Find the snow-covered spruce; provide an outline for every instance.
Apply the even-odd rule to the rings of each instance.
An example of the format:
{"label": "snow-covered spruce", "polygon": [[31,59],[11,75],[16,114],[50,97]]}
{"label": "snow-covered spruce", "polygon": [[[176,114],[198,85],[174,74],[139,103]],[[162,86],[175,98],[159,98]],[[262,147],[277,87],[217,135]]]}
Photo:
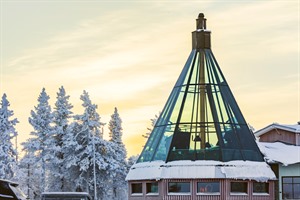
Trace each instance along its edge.
{"label": "snow-covered spruce", "polygon": [[[103,134],[101,131],[101,127],[105,124],[100,121],[100,117],[97,111],[97,105],[92,103],[88,94],[85,90],[80,98],[83,102],[82,105],[84,108],[84,113],[80,115],[75,115],[74,117],[75,121],[72,125],[73,138],[71,142],[76,144],[75,149],[70,157],[66,156],[65,162],[69,163],[67,167],[72,173],[73,179],[73,185],[75,182],[75,191],[86,191],[91,194],[95,194],[94,185],[94,180],[96,180],[97,195],[98,199],[102,199],[105,192],[105,188],[107,184],[106,177],[111,164],[113,165],[108,155],[112,150],[108,147],[107,142],[103,138]],[[94,177],[94,172],[96,173]]]}
{"label": "snow-covered spruce", "polygon": [[28,165],[31,175],[31,180],[30,184],[35,184],[29,186],[33,191],[31,192],[38,196],[42,192],[47,190],[48,185],[46,185],[47,170],[48,170],[47,166],[52,159],[53,159],[53,155],[51,153],[51,148],[54,143],[53,134],[54,134],[53,129],[51,125],[53,122],[53,114],[50,106],[48,102],[50,98],[47,94],[44,87],[38,98],[38,105],[33,108],[35,109],[31,111],[31,117],[29,117],[29,122],[33,128],[33,130],[30,134],[32,137],[23,144],[25,151],[26,149],[27,155],[23,161],[24,166]]}
{"label": "snow-covered spruce", "polygon": [[69,121],[73,114],[71,110],[73,107],[69,102],[69,98],[70,96],[66,94],[64,87],[62,85],[59,89],[57,95],[55,105],[53,113],[53,144],[49,147],[51,152],[51,163],[49,163],[48,191],[70,191],[70,185],[69,181],[70,176],[69,172],[66,167],[66,163],[64,160],[66,152],[70,147],[67,146],[71,145],[64,140],[71,131],[69,124]]}
{"label": "snow-covered spruce", "polygon": [[112,148],[113,150],[111,155],[116,165],[115,170],[112,170],[110,174],[110,178],[109,182],[110,184],[109,191],[109,199],[119,199],[121,195],[125,195],[125,192],[127,188],[127,184],[125,180],[125,179],[127,172],[128,167],[127,166],[126,157],[127,153],[125,147],[125,146],[122,141],[122,134],[123,136],[122,127],[122,121],[119,115],[117,108],[115,108],[108,125],[109,131],[110,140],[110,144],[109,144]]}
{"label": "snow-covered spruce", "polygon": [[154,118],[150,119],[151,123],[151,127],[149,128],[147,128],[147,132],[143,135],[141,136],[143,137],[147,139],[147,137],[148,139],[156,123],[156,121],[157,121],[160,114],[160,111],[158,115],[157,113]]}
{"label": "snow-covered spruce", "polygon": [[1,102],[0,113],[0,140],[2,144],[0,146],[0,179],[12,179],[14,176],[14,171],[16,170],[17,164],[16,158],[17,154],[17,152],[12,143],[12,139],[16,137],[17,137],[17,132],[15,128],[15,126],[18,122],[17,118],[12,118],[14,114],[12,110],[9,110],[10,103],[7,99],[7,98],[6,94],[3,94]]}

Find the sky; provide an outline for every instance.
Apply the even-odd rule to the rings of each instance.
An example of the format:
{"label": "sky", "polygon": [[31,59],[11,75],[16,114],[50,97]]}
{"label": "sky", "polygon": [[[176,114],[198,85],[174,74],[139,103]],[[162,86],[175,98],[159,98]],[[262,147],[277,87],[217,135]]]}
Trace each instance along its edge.
{"label": "sky", "polygon": [[[29,113],[37,104],[37,99],[43,87],[50,97],[50,104],[53,109],[58,88],[63,86],[70,97],[70,101],[74,107],[72,111],[77,115],[83,112],[80,97],[84,89],[88,92],[93,103],[97,104],[101,122],[108,123],[116,106],[123,121],[123,139],[129,156],[139,154],[146,141],[142,136],[151,125],[150,119],[161,111],[191,51],[191,33],[196,27],[195,19],[201,11],[207,19],[207,29],[212,30],[212,50],[247,122],[257,130],[275,122],[283,124],[296,124],[300,119],[300,87],[299,44],[300,0],[251,0],[227,0],[176,1],[162,0],[154,1],[120,0],[115,1],[77,0],[0,0],[0,96],[6,93],[15,117],[21,122],[16,125],[19,143],[26,141],[33,129],[28,122]],[[104,128],[104,137],[108,138],[107,124]]]}

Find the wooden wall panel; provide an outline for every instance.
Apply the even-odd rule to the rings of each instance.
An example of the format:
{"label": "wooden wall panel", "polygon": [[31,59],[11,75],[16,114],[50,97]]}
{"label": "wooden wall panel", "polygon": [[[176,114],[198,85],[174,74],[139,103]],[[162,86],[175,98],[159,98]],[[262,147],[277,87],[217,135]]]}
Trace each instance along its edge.
{"label": "wooden wall panel", "polygon": [[296,134],[291,132],[279,129],[274,129],[260,136],[259,142],[274,142],[279,141],[290,144],[296,145]]}
{"label": "wooden wall panel", "polygon": [[[142,181],[144,190],[143,192],[143,196],[131,196],[129,192],[129,200],[275,200],[274,181],[269,181],[269,195],[252,195],[253,187],[253,181],[244,181],[248,183],[248,195],[234,195],[230,194],[230,185],[231,181],[235,181],[237,180],[223,179],[173,179],[171,180],[164,180],[158,181],[159,192],[159,196],[145,195],[145,185],[147,181]],[[220,195],[197,195],[197,182],[201,182],[208,181],[220,181]],[[168,195],[168,181],[177,182],[191,182],[191,195]]]}

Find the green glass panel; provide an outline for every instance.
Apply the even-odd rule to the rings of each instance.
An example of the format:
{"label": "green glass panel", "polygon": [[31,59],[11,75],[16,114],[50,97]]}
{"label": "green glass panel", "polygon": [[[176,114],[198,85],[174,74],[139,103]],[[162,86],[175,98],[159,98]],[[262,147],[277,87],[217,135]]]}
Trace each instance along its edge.
{"label": "green glass panel", "polygon": [[169,161],[176,160],[218,160],[223,161],[240,160],[263,161],[263,158],[256,144],[253,134],[249,129],[245,120],[223,75],[213,54],[210,49],[193,49],[183,69],[149,138],[137,162],[143,162],[157,160]]}

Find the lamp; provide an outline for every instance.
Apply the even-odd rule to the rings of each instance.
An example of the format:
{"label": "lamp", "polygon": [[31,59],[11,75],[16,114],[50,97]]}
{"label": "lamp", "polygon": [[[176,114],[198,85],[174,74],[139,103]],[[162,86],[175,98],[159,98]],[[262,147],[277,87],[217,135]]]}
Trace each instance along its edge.
{"label": "lamp", "polygon": [[202,140],[199,135],[196,135],[194,139],[192,140],[195,142],[201,142]]}

